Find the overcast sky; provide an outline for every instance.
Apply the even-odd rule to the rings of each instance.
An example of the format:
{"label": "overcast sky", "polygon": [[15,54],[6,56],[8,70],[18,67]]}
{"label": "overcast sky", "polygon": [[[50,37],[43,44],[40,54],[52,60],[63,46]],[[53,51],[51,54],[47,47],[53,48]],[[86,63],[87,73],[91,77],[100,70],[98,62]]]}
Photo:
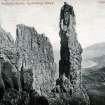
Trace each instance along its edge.
{"label": "overcast sky", "polygon": [[[53,46],[54,50],[56,50],[60,48],[59,29],[59,18],[61,6],[63,5],[63,1],[66,1],[73,5],[76,16],[76,24],[77,22],[76,28],[78,36],[79,42],[83,45],[81,46],[86,47],[92,44],[101,42],[105,42],[105,1],[103,0],[72,0],[69,2],[70,0],[50,0],[48,1],[53,1],[55,2],[51,5],[44,5],[18,6],[8,6],[0,5],[0,23],[5,30],[9,32],[11,32],[11,34],[14,38],[15,39],[16,34],[15,32],[16,28],[16,24],[24,24],[35,27],[35,28],[38,32],[39,33],[45,33],[46,36],[48,36]],[[42,0],[39,0],[36,1],[41,1]],[[3,0],[0,0],[1,1]]]}

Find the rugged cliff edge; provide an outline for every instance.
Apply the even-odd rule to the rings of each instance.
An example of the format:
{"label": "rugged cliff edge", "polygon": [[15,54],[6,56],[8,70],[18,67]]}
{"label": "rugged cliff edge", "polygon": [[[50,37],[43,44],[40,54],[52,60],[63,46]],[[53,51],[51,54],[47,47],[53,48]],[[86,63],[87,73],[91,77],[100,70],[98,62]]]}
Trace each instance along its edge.
{"label": "rugged cliff edge", "polygon": [[0,100],[3,96],[4,92],[6,92],[8,89],[13,88],[17,90],[19,90],[21,86],[20,87],[19,73],[16,65],[16,61],[17,55],[16,53],[14,41],[11,36],[10,33],[5,32],[2,28],[1,26],[0,28]]}
{"label": "rugged cliff edge", "polygon": [[[45,94],[51,91],[52,87],[53,88],[56,69],[56,65],[54,61],[53,51],[51,43],[50,44],[49,39],[42,34],[38,34],[36,30],[32,27],[30,27],[23,25],[17,25],[17,31],[16,29],[17,34],[15,35],[17,35],[15,45],[16,43],[16,50],[19,55],[19,58],[17,60],[18,70],[21,71],[21,67],[23,66],[23,71],[32,69],[33,77],[33,88],[41,94]],[[24,74],[25,75],[24,78],[25,81],[28,82],[28,78],[30,78]]]}
{"label": "rugged cliff edge", "polygon": [[30,27],[20,24],[21,25],[17,25],[16,34],[16,39],[15,43],[14,41],[9,33],[5,32],[0,26],[0,99],[3,99],[0,101],[0,105],[3,104],[3,105],[10,104],[10,103],[13,105],[18,103],[18,102],[22,103],[26,102],[27,105],[28,103],[28,101],[34,97],[39,94],[44,96],[48,96],[46,95],[51,92],[51,91],[54,87],[55,77],[56,69],[56,65],[54,61],[53,51],[52,46],[48,38],[43,34],[38,34],[36,30],[32,27]]}

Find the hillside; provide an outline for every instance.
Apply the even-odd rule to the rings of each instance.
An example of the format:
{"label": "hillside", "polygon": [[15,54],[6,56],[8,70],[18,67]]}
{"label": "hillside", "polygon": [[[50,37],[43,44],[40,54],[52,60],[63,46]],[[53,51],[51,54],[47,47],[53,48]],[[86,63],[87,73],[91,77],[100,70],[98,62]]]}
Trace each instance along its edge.
{"label": "hillside", "polygon": [[104,105],[105,101],[104,98],[105,100],[105,92],[104,94],[105,90],[105,43],[98,43],[84,49],[83,57],[82,68],[82,82],[84,86],[85,86],[89,96],[90,97],[91,105]]}

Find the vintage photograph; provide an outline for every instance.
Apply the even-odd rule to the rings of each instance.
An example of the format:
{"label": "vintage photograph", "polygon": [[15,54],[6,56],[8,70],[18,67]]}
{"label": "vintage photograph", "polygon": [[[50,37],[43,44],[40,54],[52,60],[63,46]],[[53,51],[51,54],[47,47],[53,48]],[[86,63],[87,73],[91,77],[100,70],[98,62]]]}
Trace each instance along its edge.
{"label": "vintage photograph", "polygon": [[105,0],[0,0],[0,105],[105,105],[105,10]]}

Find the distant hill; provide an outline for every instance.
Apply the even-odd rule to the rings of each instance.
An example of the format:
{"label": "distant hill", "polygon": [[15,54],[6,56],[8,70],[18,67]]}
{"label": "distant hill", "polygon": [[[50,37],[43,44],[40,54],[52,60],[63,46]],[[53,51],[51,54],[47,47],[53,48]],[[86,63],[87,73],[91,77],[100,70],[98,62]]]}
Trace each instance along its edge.
{"label": "distant hill", "polygon": [[83,58],[82,67],[85,68],[89,68],[93,67],[100,68],[105,66],[105,43],[98,43],[93,45],[92,45],[84,49],[83,54],[82,53]]}
{"label": "distant hill", "polygon": [[97,43],[99,44],[95,44],[88,47],[84,49],[83,55],[82,68],[82,83],[85,87],[90,99],[90,105],[105,105],[105,43]]}
{"label": "distant hill", "polygon": [[83,50],[83,59],[89,59],[99,57],[105,55],[105,43],[98,43],[93,45],[92,45],[88,47]]}

